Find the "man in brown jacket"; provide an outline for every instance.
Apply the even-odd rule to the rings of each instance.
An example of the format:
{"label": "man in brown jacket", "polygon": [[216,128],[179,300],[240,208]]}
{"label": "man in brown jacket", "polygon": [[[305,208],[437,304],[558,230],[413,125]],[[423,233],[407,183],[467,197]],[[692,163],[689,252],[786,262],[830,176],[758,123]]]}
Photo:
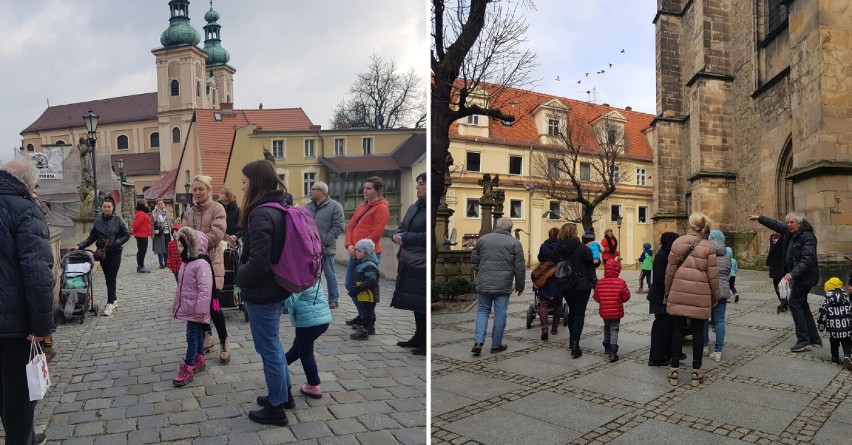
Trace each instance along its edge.
{"label": "man in brown jacket", "polygon": [[720,295],[717,262],[715,249],[710,241],[703,238],[710,231],[710,224],[708,218],[700,212],[695,212],[689,217],[690,232],[678,238],[673,244],[668,259],[665,282],[667,299],[666,312],[672,316],[671,357],[669,380],[670,384],[677,385],[678,377],[679,360],[681,353],[683,333],[687,317],[696,320],[692,325],[691,333],[693,337],[693,360],[692,385],[697,386],[703,382],[703,375],[700,370],[702,363],[703,342],[699,341],[703,336],[703,322],[711,317],[711,308],[716,305]]}

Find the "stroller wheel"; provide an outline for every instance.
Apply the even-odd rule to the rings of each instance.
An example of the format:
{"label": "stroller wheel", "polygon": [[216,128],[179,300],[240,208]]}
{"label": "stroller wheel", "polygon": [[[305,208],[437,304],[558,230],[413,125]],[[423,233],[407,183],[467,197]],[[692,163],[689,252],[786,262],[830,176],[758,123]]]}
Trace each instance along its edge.
{"label": "stroller wheel", "polygon": [[534,305],[532,304],[531,303],[527,311],[526,318],[526,328],[529,329],[532,327],[532,321],[534,320],[535,314]]}

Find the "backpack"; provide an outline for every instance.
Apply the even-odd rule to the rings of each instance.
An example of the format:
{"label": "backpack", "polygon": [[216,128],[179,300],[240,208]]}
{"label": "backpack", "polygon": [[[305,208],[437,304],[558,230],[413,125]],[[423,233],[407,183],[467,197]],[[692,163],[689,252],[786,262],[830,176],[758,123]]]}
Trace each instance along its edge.
{"label": "backpack", "polygon": [[279,203],[270,202],[258,205],[255,209],[262,207],[268,207],[280,210],[284,215],[285,239],[278,262],[272,264],[271,270],[278,285],[292,293],[301,292],[314,286],[317,282],[323,269],[323,252],[319,233],[315,222],[309,211],[303,207],[286,206]]}
{"label": "backpack", "polygon": [[538,264],[535,269],[531,273],[531,279],[535,287],[540,288],[544,287],[548,279],[553,276],[557,268],[555,263],[551,261],[545,261]]}
{"label": "backpack", "polygon": [[578,284],[579,278],[570,261],[566,259],[565,261],[561,261],[556,265],[556,269],[554,275],[556,282],[561,291],[566,292],[573,290],[576,286]]}

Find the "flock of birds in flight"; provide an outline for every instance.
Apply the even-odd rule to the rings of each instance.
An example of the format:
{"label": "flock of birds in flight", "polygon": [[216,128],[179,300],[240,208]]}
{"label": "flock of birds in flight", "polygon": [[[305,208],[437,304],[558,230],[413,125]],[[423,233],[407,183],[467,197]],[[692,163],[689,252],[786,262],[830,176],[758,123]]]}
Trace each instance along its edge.
{"label": "flock of birds in flight", "polygon": [[[607,71],[603,68],[599,69],[601,70],[595,72],[595,74],[599,75],[607,73],[605,72]],[[613,64],[612,63],[608,63],[608,67],[606,68],[612,68]],[[590,72],[585,72],[585,77],[589,77]],[[560,77],[557,75],[555,79],[556,81],[560,81]],[[575,83],[580,84],[582,83],[582,79],[580,79]],[[621,49],[620,53],[626,53],[625,49]],[[591,91],[587,91],[588,94]]]}

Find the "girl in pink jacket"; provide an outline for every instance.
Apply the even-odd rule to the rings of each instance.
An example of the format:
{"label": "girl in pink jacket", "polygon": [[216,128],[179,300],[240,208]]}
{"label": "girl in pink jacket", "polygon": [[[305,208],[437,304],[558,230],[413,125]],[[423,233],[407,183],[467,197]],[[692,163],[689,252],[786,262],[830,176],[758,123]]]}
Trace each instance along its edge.
{"label": "girl in pink jacket", "polygon": [[177,250],[183,262],[178,272],[178,282],[173,303],[173,315],[177,319],[186,321],[187,350],[184,362],[180,364],[179,373],[173,381],[174,386],[181,387],[191,382],[194,374],[205,370],[204,341],[203,324],[210,324],[210,310],[214,278],[210,259],[206,255],[207,249],[207,236],[199,236],[199,232],[186,225],[177,232]]}

